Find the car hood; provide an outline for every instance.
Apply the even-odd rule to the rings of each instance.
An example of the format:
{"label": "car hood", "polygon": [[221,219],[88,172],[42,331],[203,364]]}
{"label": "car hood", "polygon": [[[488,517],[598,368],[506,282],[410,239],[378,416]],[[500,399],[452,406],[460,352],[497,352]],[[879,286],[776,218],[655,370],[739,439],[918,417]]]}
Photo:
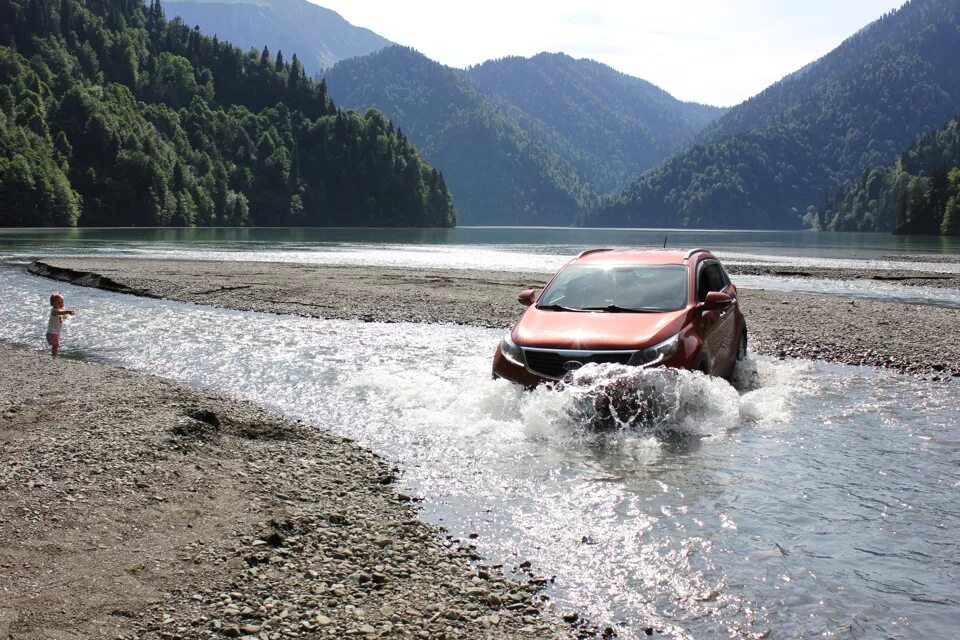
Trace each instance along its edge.
{"label": "car hood", "polygon": [[583,312],[547,311],[531,307],[524,314],[513,330],[512,337],[518,346],[546,348],[596,350],[629,350],[642,348],[669,338],[682,328],[687,309],[663,313]]}

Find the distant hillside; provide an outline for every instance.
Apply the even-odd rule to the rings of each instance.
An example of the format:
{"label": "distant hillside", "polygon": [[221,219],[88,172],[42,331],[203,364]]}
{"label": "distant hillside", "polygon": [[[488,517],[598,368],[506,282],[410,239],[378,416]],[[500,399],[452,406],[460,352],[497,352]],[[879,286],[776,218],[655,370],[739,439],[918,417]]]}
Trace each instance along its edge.
{"label": "distant hillside", "polygon": [[204,32],[243,48],[255,48],[259,51],[266,45],[274,55],[281,50],[288,61],[296,52],[308,75],[318,74],[340,60],[371,53],[394,44],[368,29],[354,26],[335,12],[305,0],[167,0],[164,4],[168,17],[180,16],[188,26],[199,25]]}
{"label": "distant hillside", "polygon": [[507,104],[483,95],[464,72],[440,65],[410,48],[392,47],[375,54],[338,63],[325,76],[329,93],[341,104],[359,109],[375,108],[386,114],[398,128],[414,142],[427,159],[442,171],[456,202],[460,224],[501,224],[570,225],[581,206],[592,203],[593,194],[564,156],[563,142],[552,136],[543,126]]}
{"label": "distant hillside", "polygon": [[570,225],[580,210],[595,204],[601,194],[626,183],[629,177],[656,163],[690,139],[722,110],[683,103],[644,81],[627,77],[599,63],[546,53],[530,59],[511,58],[485,63],[466,72],[441,65],[408,48],[393,47],[363,58],[343,61],[326,73],[329,92],[338,103],[358,109],[375,108],[385,113],[420,149],[426,158],[443,172],[457,205],[461,224]]}
{"label": "distant hillside", "polygon": [[452,226],[455,221],[450,195],[439,172],[425,163],[407,139],[379,112],[340,112],[327,96],[324,85],[308,79],[296,58],[287,63],[212,39],[178,21],[167,22],[159,4],[91,0],[13,1],[1,6],[0,37],[0,226],[416,226]]}
{"label": "distant hillside", "polygon": [[876,167],[864,175],[862,179],[833,200],[817,223],[834,230],[893,231],[900,233],[960,235],[960,119],[953,119],[944,126],[923,136],[919,141],[908,149],[891,165]]}
{"label": "distant hillside", "polygon": [[681,102],[662,89],[644,80],[623,74],[608,66],[589,59],[576,60],[565,54],[542,53],[530,58],[512,57],[486,62],[468,69],[468,74],[484,92],[502,97],[509,103],[541,121],[579,151],[571,160],[585,179],[599,191],[606,192],[623,187],[640,172],[657,164],[688,143],[705,127],[723,114],[724,109],[693,103]]}
{"label": "distant hillside", "polygon": [[726,113],[703,133],[697,144],[639,178],[635,183],[581,219],[582,224],[597,226],[678,226],[701,227],[799,228],[819,213],[831,193],[859,178],[867,169],[890,162],[918,137],[954,116],[960,103],[960,21],[958,0],[914,0],[851,36],[838,48]]}

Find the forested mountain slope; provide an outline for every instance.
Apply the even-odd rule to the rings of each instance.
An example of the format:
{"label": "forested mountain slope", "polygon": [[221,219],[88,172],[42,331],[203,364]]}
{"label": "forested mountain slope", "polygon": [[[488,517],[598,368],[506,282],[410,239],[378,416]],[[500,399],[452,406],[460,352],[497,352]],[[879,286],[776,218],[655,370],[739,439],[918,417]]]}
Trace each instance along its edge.
{"label": "forested mountain slope", "polygon": [[372,53],[393,43],[370,30],[352,25],[336,12],[305,0],[166,0],[166,13],[170,18],[178,16],[189,26],[199,25],[204,32],[243,48],[268,46],[272,52],[281,52],[289,59],[296,52],[308,75],[318,74],[340,60]]}
{"label": "forested mountain slope", "polygon": [[894,164],[876,167],[865,174],[861,180],[836,197],[817,220],[817,224],[833,230],[893,231],[897,233],[936,234],[960,235],[960,119],[955,118],[941,128],[927,134],[903,153]]}
{"label": "forested mountain slope", "polygon": [[960,17],[958,0],[913,0],[854,34],[835,50],[729,111],[703,133],[698,143],[640,177],[633,185],[580,219],[583,224],[598,226],[672,226],[770,228],[799,228],[824,206],[829,195],[860,177],[867,169],[890,162],[918,137],[954,116],[960,103]]}
{"label": "forested mountain slope", "polygon": [[248,53],[175,21],[168,23],[158,3],[147,8],[137,0],[0,0],[0,226],[85,225],[383,225],[446,226],[454,223],[453,208],[441,174],[425,163],[407,140],[379,113],[339,112],[327,96],[324,85],[309,80],[296,57],[288,63],[263,53]]}
{"label": "forested mountain slope", "polygon": [[695,136],[704,125],[722,113],[721,109],[678,101],[657,87],[590,60],[575,60],[563,54],[543,54],[530,58],[507,58],[485,63],[464,71],[443,66],[409,48],[393,47],[363,58],[341,62],[326,73],[330,93],[338,103],[358,109],[373,107],[382,111],[417,144],[427,159],[445,173],[463,224],[571,225],[579,211],[597,203],[600,195],[626,184],[632,176],[660,161]]}
{"label": "forested mountain slope", "polygon": [[600,192],[609,192],[623,187],[639,173],[657,164],[688,143],[704,128],[724,113],[721,108],[679,101],[664,90],[644,80],[623,74],[608,66],[589,59],[576,60],[563,53],[542,53],[530,58],[510,57],[490,61],[467,69],[468,74],[485,93],[497,95],[524,112],[538,119],[579,151],[572,159],[582,176]]}
{"label": "forested mountain slope", "polygon": [[375,108],[383,112],[416,144],[431,163],[442,170],[456,201],[461,224],[570,225],[581,207],[593,203],[595,195],[567,158],[576,152],[537,121],[505,103],[482,94],[464,72],[438,64],[410,48],[396,46],[365,57],[343,61],[328,71],[325,77],[331,96],[340,104],[362,109]]}

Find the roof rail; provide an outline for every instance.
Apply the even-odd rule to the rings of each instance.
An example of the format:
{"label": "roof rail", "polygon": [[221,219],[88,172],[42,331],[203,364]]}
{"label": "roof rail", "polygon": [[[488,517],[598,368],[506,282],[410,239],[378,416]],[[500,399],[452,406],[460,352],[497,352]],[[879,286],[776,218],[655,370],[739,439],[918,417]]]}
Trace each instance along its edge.
{"label": "roof rail", "polygon": [[588,249],[581,252],[577,255],[577,259],[581,258],[589,254],[601,252],[612,251],[614,250],[611,248],[595,248],[593,249]]}
{"label": "roof rail", "polygon": [[696,253],[701,252],[708,252],[708,250],[703,248],[693,248],[686,253],[685,259],[689,259],[691,257]]}

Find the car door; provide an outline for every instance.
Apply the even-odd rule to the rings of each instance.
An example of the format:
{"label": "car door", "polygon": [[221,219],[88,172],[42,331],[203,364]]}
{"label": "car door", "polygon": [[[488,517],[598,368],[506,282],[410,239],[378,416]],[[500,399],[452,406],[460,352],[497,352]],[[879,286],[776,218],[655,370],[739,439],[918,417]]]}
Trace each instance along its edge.
{"label": "car door", "polygon": [[[711,374],[715,375],[723,373],[728,369],[736,355],[737,337],[734,304],[722,309],[701,311],[701,332],[703,347]],[[701,262],[698,266],[697,291],[698,301],[703,302],[708,292],[715,291],[727,292],[730,284],[718,261],[710,259]]]}

